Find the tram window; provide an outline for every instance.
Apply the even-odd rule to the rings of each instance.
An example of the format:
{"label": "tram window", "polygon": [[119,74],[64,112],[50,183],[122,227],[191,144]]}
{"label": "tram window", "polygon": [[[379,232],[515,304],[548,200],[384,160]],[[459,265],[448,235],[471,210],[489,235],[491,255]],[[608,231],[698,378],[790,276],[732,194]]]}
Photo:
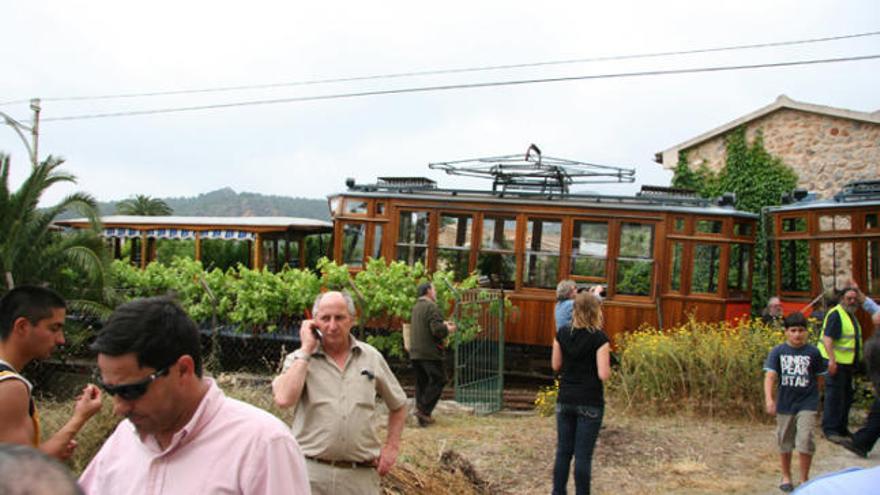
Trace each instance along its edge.
{"label": "tram window", "polygon": [[722,231],[722,227],[723,223],[719,220],[698,220],[696,226],[696,231],[699,233],[716,234],[720,234]]}
{"label": "tram window", "polygon": [[383,202],[377,202],[376,205],[376,216],[384,216],[385,214],[385,203]]}
{"label": "tram window", "polygon": [[683,217],[675,217],[673,225],[673,228],[675,232],[684,232],[685,228],[685,218]]}
{"label": "tram window", "polygon": [[807,228],[806,221],[804,217],[792,217],[788,218],[782,218],[782,231],[794,233],[795,232],[806,232]]}
{"label": "tram window", "polygon": [[691,293],[701,293],[714,294],[718,292],[718,281],[720,265],[720,246],[716,244],[698,244],[694,244],[694,251],[691,282]]}
{"label": "tram window", "polygon": [[401,211],[399,217],[399,221],[397,241],[397,260],[404,261],[411,265],[420,260],[424,265],[426,260],[429,225],[429,217],[428,212],[422,211]]}
{"label": "tram window", "polygon": [[603,222],[597,222],[575,221],[573,229],[571,257],[571,274],[575,276],[591,277],[603,281],[606,276],[608,233],[608,224]]}
{"label": "tram window", "polygon": [[523,277],[523,285],[527,287],[548,288],[555,288],[558,278],[560,260],[561,236],[561,221],[557,220],[529,219],[526,240],[526,252]]}
{"label": "tram window", "polygon": [[780,269],[781,287],[782,291],[797,292],[810,292],[810,272],[809,249],[808,242],[804,240],[793,240],[780,242]]}
{"label": "tram window", "polygon": [[853,257],[852,246],[850,242],[823,242],[819,244],[819,266],[823,287],[828,288],[841,289],[846,286],[853,277]]}
{"label": "tram window", "polygon": [[382,255],[382,238],[384,229],[382,224],[374,224],[373,244],[371,252],[371,257],[374,259],[379,259]]}
{"label": "tram window", "polygon": [[734,235],[741,237],[747,237],[751,236],[752,232],[752,224],[743,222],[736,222],[734,228]]}
{"label": "tram window", "polygon": [[342,254],[343,262],[350,267],[363,267],[365,232],[365,225],[358,223],[347,223],[343,225]]}
{"label": "tram window", "polygon": [[727,280],[728,296],[741,296],[746,294],[750,287],[749,278],[749,264],[751,256],[751,246],[746,244],[730,244],[730,251]]}
{"label": "tram window", "polygon": [[512,217],[491,216],[486,215],[483,220],[480,250],[476,267],[481,276],[486,277],[488,284],[493,287],[503,287],[511,290],[515,284],[515,276],[516,260],[514,252],[516,231],[516,220]]}
{"label": "tram window", "polygon": [[850,215],[821,215],[819,218],[819,231],[847,231],[851,230],[851,219]]}
{"label": "tram window", "polygon": [[345,200],[345,213],[355,215],[366,215],[368,211],[368,205],[367,201],[359,199],[354,199],[350,198]]}
{"label": "tram window", "polygon": [[620,241],[619,254],[617,261],[616,292],[622,294],[648,296],[651,292],[651,286],[653,267],[653,226],[645,224],[623,223],[620,228]]}
{"label": "tram window", "polygon": [[672,250],[671,279],[671,290],[678,292],[681,291],[682,267],[684,245],[680,242],[674,242]]}
{"label": "tram window", "polygon": [[462,215],[442,214],[440,219],[437,244],[438,248],[436,265],[437,270],[452,271],[456,280],[460,281],[468,276],[471,245],[472,225],[472,217],[468,215]]}
{"label": "tram window", "polygon": [[865,215],[865,229],[875,229],[880,227],[880,222],[878,222],[878,213],[870,213]]}
{"label": "tram window", "polygon": [[869,240],[867,243],[866,255],[867,279],[866,293],[873,295],[880,295],[880,241]]}

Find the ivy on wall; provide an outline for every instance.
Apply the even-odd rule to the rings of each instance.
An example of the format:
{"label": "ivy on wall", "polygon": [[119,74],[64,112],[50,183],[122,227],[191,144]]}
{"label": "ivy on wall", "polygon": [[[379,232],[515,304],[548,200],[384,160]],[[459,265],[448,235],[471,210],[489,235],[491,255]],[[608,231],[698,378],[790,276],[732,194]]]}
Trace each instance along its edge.
{"label": "ivy on wall", "polygon": [[[741,126],[726,136],[726,160],[724,165],[716,174],[703,164],[694,171],[688,166],[687,152],[679,152],[679,161],[675,169],[672,181],[673,186],[695,190],[702,197],[713,198],[730,191],[736,195],[735,207],[740,210],[759,214],[763,207],[780,205],[782,195],[795,189],[798,179],[797,173],[779,158],[769,153],[764,146],[763,135],[759,129],[751,145],[747,142],[745,126]],[[768,269],[769,265],[766,231],[762,218],[756,241],[752,304],[756,314],[764,306],[769,295]]]}

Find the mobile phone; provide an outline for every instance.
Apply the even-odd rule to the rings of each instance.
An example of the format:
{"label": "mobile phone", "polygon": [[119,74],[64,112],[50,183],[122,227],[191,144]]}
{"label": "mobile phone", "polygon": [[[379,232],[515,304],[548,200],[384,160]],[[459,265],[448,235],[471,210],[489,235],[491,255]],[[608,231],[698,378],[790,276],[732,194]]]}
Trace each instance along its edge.
{"label": "mobile phone", "polygon": [[323,337],[322,333],[318,327],[313,325],[311,328],[314,337],[320,341],[322,341]]}

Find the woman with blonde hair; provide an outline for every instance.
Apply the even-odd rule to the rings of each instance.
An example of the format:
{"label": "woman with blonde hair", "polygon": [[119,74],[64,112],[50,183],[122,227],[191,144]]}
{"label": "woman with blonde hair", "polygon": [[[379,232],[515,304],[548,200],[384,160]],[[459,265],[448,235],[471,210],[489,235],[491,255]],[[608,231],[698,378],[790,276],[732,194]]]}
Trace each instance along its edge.
{"label": "woman with blonde hair", "polygon": [[592,455],[604,414],[604,383],[610,376],[610,342],[602,327],[601,300],[590,292],[580,292],[574,302],[572,324],[560,329],[553,344],[551,365],[554,371],[560,374],[559,391],[556,408],[557,426],[557,448],[553,476],[553,494],[565,494],[570,470],[571,458],[575,457],[574,477],[577,495],[590,493]]}

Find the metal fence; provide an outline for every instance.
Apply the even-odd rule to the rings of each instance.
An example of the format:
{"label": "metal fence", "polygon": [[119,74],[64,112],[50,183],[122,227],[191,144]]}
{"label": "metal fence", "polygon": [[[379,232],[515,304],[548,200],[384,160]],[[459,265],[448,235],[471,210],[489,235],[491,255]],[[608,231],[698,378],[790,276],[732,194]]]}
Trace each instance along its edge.
{"label": "metal fence", "polygon": [[455,307],[456,323],[459,328],[455,335],[455,366],[454,371],[455,401],[472,406],[477,414],[489,414],[502,409],[504,381],[504,326],[505,308],[503,291],[475,289],[455,293]]}

